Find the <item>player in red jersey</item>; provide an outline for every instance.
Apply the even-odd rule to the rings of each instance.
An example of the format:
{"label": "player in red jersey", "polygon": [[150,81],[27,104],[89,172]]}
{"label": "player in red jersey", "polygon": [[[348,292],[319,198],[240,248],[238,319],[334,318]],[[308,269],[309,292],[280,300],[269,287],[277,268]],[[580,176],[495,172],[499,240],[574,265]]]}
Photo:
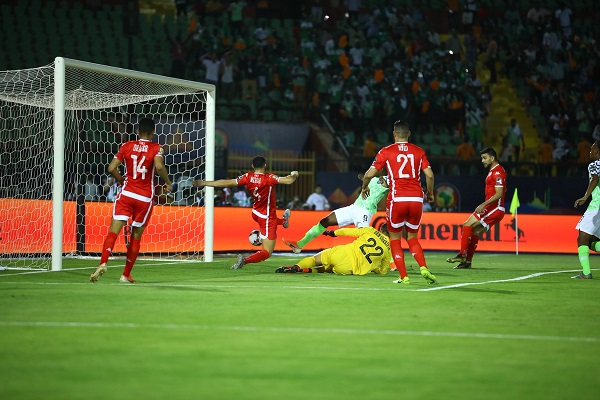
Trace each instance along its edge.
{"label": "player in red jersey", "polygon": [[245,185],[254,200],[252,208],[252,218],[258,223],[263,249],[245,258],[240,254],[231,269],[238,269],[247,264],[260,262],[269,258],[273,251],[276,243],[278,225],[283,225],[286,229],[289,223],[290,209],[285,210],[282,218],[278,218],[276,214],[276,199],[274,186],[278,184],[292,184],[298,178],[298,171],[292,171],[289,176],[282,177],[266,172],[266,161],[264,157],[257,156],[253,158],[252,165],[253,171],[244,174],[235,179],[222,179],[213,181],[195,180],[192,185],[197,186],[228,187]]}
{"label": "player in red jersey", "polygon": [[[106,265],[120,231],[130,218],[132,219],[132,238],[127,251],[127,257],[123,273],[119,280],[124,283],[134,283],[135,281],[131,276],[131,271],[139,253],[141,237],[152,213],[154,201],[154,176],[156,171],[165,183],[167,192],[172,191],[172,184],[168,176],[163,157],[163,151],[160,145],[151,141],[155,132],[155,123],[153,119],[144,118],[139,121],[138,134],[140,139],[126,142],[122,145],[108,167],[108,171],[122,187],[115,200],[109,232],[103,243],[100,264],[90,278],[91,283],[97,282],[107,269]],[[121,164],[125,164],[125,178],[121,175],[118,168]]]}
{"label": "player in red jersey", "polygon": [[395,265],[400,275],[400,279],[393,282],[398,283],[409,284],[410,281],[406,271],[401,240],[403,229],[407,233],[406,238],[410,251],[420,268],[420,272],[429,284],[436,282],[436,278],[427,267],[423,251],[417,236],[421,220],[424,195],[420,180],[420,172],[425,173],[427,190],[427,202],[433,202],[434,176],[425,152],[419,147],[407,141],[411,133],[408,123],[404,121],[395,121],[393,132],[395,143],[381,149],[376,156],[371,166],[364,174],[362,188],[362,195],[365,199],[370,193],[368,186],[371,179],[376,176],[377,172],[386,167],[389,181],[389,189],[386,207],[386,214],[390,236],[390,243]]}
{"label": "player in red jersey", "polygon": [[497,154],[493,148],[485,148],[480,153],[483,166],[490,169],[485,181],[486,185],[485,190],[485,201],[479,205],[463,225],[460,252],[456,257],[448,258],[446,262],[453,263],[460,262],[453,268],[458,269],[467,269],[471,268],[471,262],[478,243],[480,234],[490,229],[491,226],[501,221],[505,214],[506,172],[502,166],[497,162]]}

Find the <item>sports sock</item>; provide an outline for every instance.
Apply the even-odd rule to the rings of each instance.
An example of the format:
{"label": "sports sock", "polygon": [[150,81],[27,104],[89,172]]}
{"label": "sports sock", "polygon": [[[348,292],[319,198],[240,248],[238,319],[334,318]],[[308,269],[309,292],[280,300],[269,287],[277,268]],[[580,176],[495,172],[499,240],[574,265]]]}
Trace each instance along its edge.
{"label": "sports sock", "polygon": [[130,245],[127,251],[126,261],[123,273],[124,276],[129,277],[132,269],[137,258],[139,253],[141,239],[132,238]]}
{"label": "sports sock", "polygon": [[589,260],[589,247],[584,245],[582,245],[578,247],[579,260],[582,267],[583,273],[586,275],[590,274],[591,272]]}
{"label": "sports sock", "polygon": [[310,269],[316,266],[316,262],[314,258],[315,257],[306,257],[302,259],[296,264],[296,265],[300,267],[300,269]]}
{"label": "sports sock", "polygon": [[269,252],[268,251],[263,249],[263,250],[258,251],[244,259],[244,264],[257,263],[265,260],[269,258],[270,256]]}
{"label": "sports sock", "polygon": [[427,267],[423,251],[421,246],[420,243],[417,238],[412,238],[407,241],[408,243],[409,249],[412,255],[417,263],[419,267]]}
{"label": "sports sock", "polygon": [[467,249],[466,261],[470,263],[471,262],[478,245],[479,236],[477,235],[471,235],[468,250]]}
{"label": "sports sock", "polygon": [[393,260],[400,275],[401,280],[408,275],[407,274],[404,260],[404,256],[401,241],[401,239],[390,240],[391,251],[392,249]]}
{"label": "sports sock", "polygon": [[600,241],[595,241],[591,243],[590,248],[591,249],[596,252],[600,252]]}
{"label": "sports sock", "polygon": [[303,238],[297,242],[298,246],[302,248],[308,243],[320,235],[324,232],[326,228],[324,227],[319,223],[318,223],[308,230]]}
{"label": "sports sock", "polygon": [[108,259],[110,256],[114,247],[114,245],[118,235],[117,234],[113,232],[109,232],[105,238],[102,248],[102,252],[100,261],[100,265],[105,264],[107,263]]}
{"label": "sports sock", "polygon": [[461,237],[460,255],[464,257],[467,253],[471,236],[472,236],[472,227],[470,226],[463,226]]}

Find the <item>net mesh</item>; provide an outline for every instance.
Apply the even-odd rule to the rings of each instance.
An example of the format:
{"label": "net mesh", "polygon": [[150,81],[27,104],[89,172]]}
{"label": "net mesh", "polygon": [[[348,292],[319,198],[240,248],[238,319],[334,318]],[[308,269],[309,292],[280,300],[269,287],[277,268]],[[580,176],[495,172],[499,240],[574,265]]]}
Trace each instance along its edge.
{"label": "net mesh", "polygon": [[[67,66],[65,73],[65,133],[63,254],[79,256],[99,254],[112,214],[112,203],[118,189],[105,169],[123,142],[135,139],[138,119],[151,116],[156,122],[156,141],[162,144],[165,151],[165,162],[174,185],[173,193],[162,193],[163,183],[156,177],[156,208],[142,239],[140,253],[147,256],[184,258],[201,256],[203,249],[203,232],[204,216],[201,193],[192,187],[192,180],[204,177],[206,112],[206,92],[193,88],[161,82],[158,76],[127,77],[127,70],[118,70],[114,74]],[[0,163],[5,171],[0,176],[0,266],[12,268],[48,268],[52,243],[52,207],[54,96],[54,63],[40,68],[0,72]],[[126,253],[126,240],[119,239],[112,254],[117,255]]]}

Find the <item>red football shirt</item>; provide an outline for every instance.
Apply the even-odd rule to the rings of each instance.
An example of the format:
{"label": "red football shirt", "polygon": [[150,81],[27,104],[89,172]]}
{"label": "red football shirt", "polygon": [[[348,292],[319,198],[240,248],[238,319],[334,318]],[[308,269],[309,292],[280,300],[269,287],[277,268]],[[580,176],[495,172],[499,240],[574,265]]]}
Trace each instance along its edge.
{"label": "red football shirt", "polygon": [[263,218],[268,218],[276,215],[276,199],[274,186],[279,183],[279,176],[271,173],[267,173],[247,172],[236,179],[238,186],[245,185],[248,191],[254,199],[253,208],[253,213]]}
{"label": "red football shirt", "polygon": [[506,183],[506,179],[507,175],[503,167],[499,164],[498,164],[491,168],[487,176],[485,181],[486,185],[485,190],[485,200],[489,199],[495,194],[497,186],[503,188],[502,196],[495,205],[496,206],[503,209],[505,204]]}
{"label": "red football shirt", "polygon": [[388,195],[388,200],[401,201],[423,201],[423,191],[420,180],[420,171],[431,167],[423,149],[409,142],[396,142],[380,150],[371,166],[379,171],[385,166],[389,175],[390,189]]}
{"label": "red football shirt", "polygon": [[115,157],[125,164],[125,181],[122,190],[122,194],[140,200],[149,202],[153,200],[154,194],[154,178],[155,172],[154,159],[157,155],[162,157],[163,153],[162,146],[145,139],[138,139],[140,140],[128,141],[122,145]]}

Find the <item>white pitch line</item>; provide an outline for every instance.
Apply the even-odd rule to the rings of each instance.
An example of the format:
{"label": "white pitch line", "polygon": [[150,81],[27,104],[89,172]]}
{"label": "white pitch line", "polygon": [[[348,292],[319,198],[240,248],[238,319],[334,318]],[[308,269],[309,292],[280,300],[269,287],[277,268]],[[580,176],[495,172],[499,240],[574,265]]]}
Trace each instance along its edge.
{"label": "white pitch line", "polygon": [[579,337],[508,334],[461,332],[410,331],[406,330],[383,330],[361,329],[317,328],[289,327],[230,326],[216,325],[178,324],[155,324],[121,323],[74,322],[44,321],[31,322],[23,321],[0,321],[0,326],[10,327],[73,328],[99,328],[157,329],[180,330],[211,330],[257,332],[272,332],[322,334],[374,335],[407,336],[452,337],[478,339],[492,339],[517,340],[576,342],[586,342],[595,343],[600,342],[600,337]]}
{"label": "white pitch line", "polygon": [[[281,285],[241,285],[229,284],[225,285],[215,284],[178,284],[156,283],[138,283],[135,285],[126,285],[130,287],[179,287],[202,288],[230,289],[234,288],[253,289],[283,289],[310,290],[329,290],[352,291],[389,291],[420,292],[435,291],[475,285],[480,285],[496,283],[502,283],[519,281],[550,274],[575,273],[580,272],[580,269],[576,270],[571,270],[540,272],[518,277],[498,280],[494,280],[479,282],[468,282],[442,286],[436,285],[431,287],[419,289],[412,289],[404,288],[400,289],[395,285],[384,287],[341,287],[319,286]],[[87,282],[26,282],[4,281],[0,280],[0,284],[33,285],[77,285],[90,286],[91,284]],[[107,283],[103,282],[102,285],[113,286],[124,286],[123,284],[117,283]],[[89,269],[88,267],[73,268],[69,270]],[[19,275],[23,273],[16,274],[4,274],[3,276]],[[32,271],[30,273],[40,273],[40,271]],[[42,272],[54,272],[52,271],[41,271]],[[162,264],[152,264],[155,265],[164,265]]]}
{"label": "white pitch line", "polygon": [[[438,290],[449,289],[473,285],[480,285],[494,283],[501,283],[517,281],[523,280],[545,275],[555,274],[570,273],[574,273],[581,272],[581,268],[577,270],[568,270],[558,271],[540,272],[531,274],[524,276],[513,278],[497,280],[486,281],[480,282],[471,282],[442,286],[438,286],[422,289],[417,289],[417,291],[434,291]],[[596,268],[591,270],[597,270]]]}

